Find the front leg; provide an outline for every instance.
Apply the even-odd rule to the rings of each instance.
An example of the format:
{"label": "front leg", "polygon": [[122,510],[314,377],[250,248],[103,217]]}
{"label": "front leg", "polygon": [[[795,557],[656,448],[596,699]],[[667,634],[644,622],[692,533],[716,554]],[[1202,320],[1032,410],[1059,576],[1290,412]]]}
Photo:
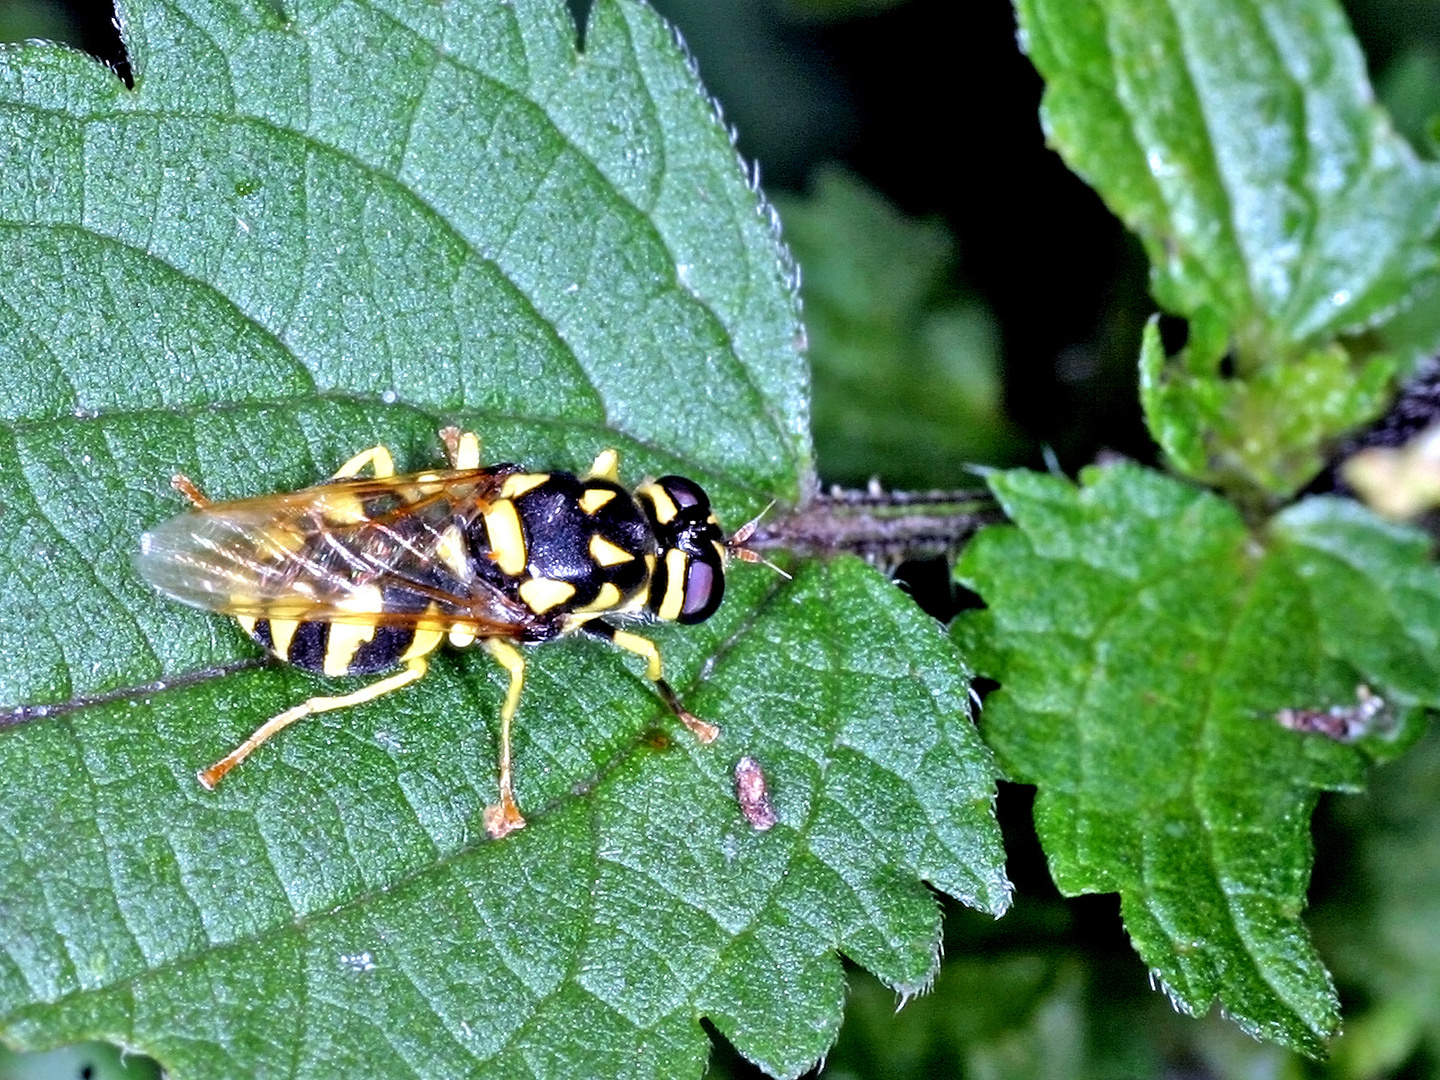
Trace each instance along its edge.
{"label": "front leg", "polygon": [[458,470],[468,470],[479,469],[481,462],[481,445],[478,435],[472,432],[462,432],[460,428],[452,425],[441,429],[439,435],[446,449],[447,456],[453,469]]}
{"label": "front leg", "polygon": [[661,661],[657,646],[647,638],[618,629],[600,619],[593,619],[583,623],[580,628],[591,635],[610,641],[617,646],[646,660],[646,675],[653,683],[660,697],[682,723],[704,744],[712,742],[721,734],[718,727],[698,717],[685,708],[673,689],[663,677]]}
{"label": "front leg", "polygon": [[394,461],[390,452],[384,445],[377,445],[357,454],[341,466],[333,475],[331,479],[336,480],[354,478],[368,466],[372,468],[373,476],[377,478],[386,478],[394,476],[396,472]]}

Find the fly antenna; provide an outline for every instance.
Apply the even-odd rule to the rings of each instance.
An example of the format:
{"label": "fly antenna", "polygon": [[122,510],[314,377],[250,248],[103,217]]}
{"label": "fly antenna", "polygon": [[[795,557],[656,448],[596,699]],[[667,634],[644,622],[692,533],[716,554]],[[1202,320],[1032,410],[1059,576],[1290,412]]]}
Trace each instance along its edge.
{"label": "fly antenna", "polygon": [[762,519],[776,505],[773,499],[760,513],[743,525],[727,540],[725,545],[728,553],[739,561],[762,564],[766,566],[788,580],[793,580],[792,575],[782,569],[755,551],[744,546],[757,529]]}

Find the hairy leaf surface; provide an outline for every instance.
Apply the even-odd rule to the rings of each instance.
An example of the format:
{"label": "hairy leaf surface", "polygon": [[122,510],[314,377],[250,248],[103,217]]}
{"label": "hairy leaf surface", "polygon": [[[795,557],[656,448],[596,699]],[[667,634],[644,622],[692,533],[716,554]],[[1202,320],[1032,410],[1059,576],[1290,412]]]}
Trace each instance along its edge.
{"label": "hairy leaf surface", "polygon": [[[1312,855],[1308,823],[1319,790],[1354,790],[1369,759],[1394,753],[1410,705],[1440,703],[1440,670],[1432,640],[1440,621],[1440,572],[1428,561],[1425,539],[1341,500],[1312,499],[1283,514],[1264,537],[1251,534],[1232,507],[1214,496],[1134,467],[1116,467],[1087,473],[1083,486],[1029,473],[996,474],[990,482],[1016,526],[987,530],[968,549],[957,572],[990,606],[957,621],[955,633],[981,671],[1002,684],[986,701],[982,728],[1008,777],[1038,786],[1035,820],[1056,884],[1067,894],[1119,891],[1123,916],[1137,950],[1180,1009],[1199,1015],[1217,1001],[1246,1031],[1315,1054],[1339,1020],[1330,981],[1301,921]],[[1276,718],[1281,709],[1356,708],[1362,686],[1385,697],[1388,706],[1353,745],[1285,729]]]}

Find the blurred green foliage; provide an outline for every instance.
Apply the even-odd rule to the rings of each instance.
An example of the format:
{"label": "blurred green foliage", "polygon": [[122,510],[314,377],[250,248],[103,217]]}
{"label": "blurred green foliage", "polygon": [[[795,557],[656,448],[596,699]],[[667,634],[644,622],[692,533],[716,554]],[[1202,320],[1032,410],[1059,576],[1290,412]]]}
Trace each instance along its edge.
{"label": "blurred green foliage", "polygon": [[1428,42],[1421,42],[1413,45],[1385,67],[1378,80],[1376,90],[1397,128],[1419,152],[1433,159],[1436,155],[1436,121],[1440,116],[1440,48]]}
{"label": "blurred green foliage", "polygon": [[941,220],[907,220],[880,195],[851,175],[829,168],[818,172],[809,198],[778,198],[785,237],[802,268],[802,291],[814,381],[812,412],[821,475],[833,482],[862,486],[872,476],[893,487],[957,487],[969,482],[966,465],[1015,461],[1023,440],[1002,413],[999,344],[993,318],[981,302],[957,288],[955,243]]}
{"label": "blurred green foliage", "polygon": [[48,0],[5,0],[0,5],[0,41],[21,41],[34,39],[60,41],[76,41],[79,31],[76,21],[68,10]]}
{"label": "blurred green foliage", "polygon": [[107,1043],[80,1043],[47,1053],[15,1054],[0,1046],[0,1080],[160,1080],[162,1074],[155,1062],[142,1056],[125,1054],[117,1047]]}
{"label": "blurred green foliage", "polygon": [[903,3],[905,0],[787,0],[786,6],[789,11],[800,17],[823,20],[837,20],[858,18],[879,13]]}
{"label": "blurred green foliage", "polygon": [[1344,845],[1329,880],[1321,880],[1312,921],[1321,944],[1343,986],[1350,986],[1357,1000],[1332,1061],[1333,1075],[1347,1079],[1386,1076],[1410,1061],[1413,1075],[1435,1075],[1440,1065],[1440,859],[1440,732],[1433,730],[1412,752],[1375,774],[1369,793],[1331,803],[1328,823],[1333,840]]}

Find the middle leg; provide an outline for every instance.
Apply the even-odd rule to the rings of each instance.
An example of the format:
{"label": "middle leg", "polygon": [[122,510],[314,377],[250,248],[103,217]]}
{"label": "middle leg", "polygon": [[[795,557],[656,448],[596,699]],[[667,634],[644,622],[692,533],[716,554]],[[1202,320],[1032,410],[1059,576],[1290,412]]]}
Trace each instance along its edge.
{"label": "middle leg", "polygon": [[713,742],[721,733],[718,727],[698,717],[686,709],[673,689],[664,678],[658,648],[648,638],[617,629],[599,618],[582,623],[581,629],[594,636],[610,641],[617,646],[646,659],[646,675],[653,683],[660,697],[682,723],[703,743]]}

